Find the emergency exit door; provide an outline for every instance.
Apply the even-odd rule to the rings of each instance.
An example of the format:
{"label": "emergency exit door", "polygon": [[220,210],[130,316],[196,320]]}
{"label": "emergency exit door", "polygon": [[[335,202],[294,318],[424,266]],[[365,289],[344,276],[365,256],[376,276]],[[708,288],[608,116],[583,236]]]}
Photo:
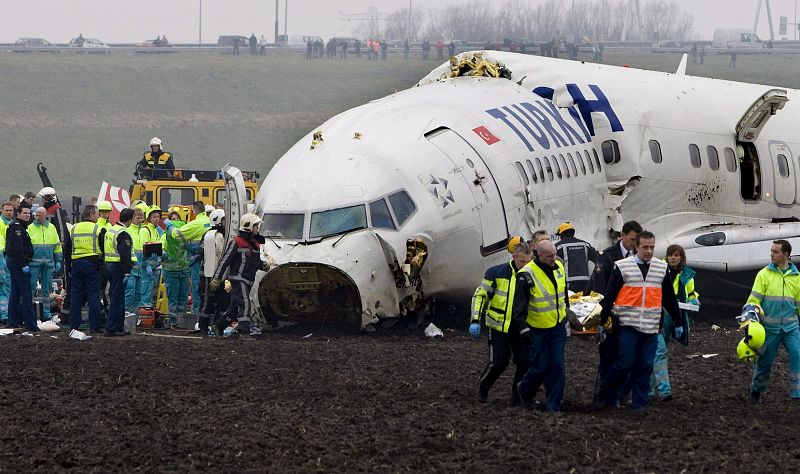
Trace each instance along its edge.
{"label": "emergency exit door", "polygon": [[794,204],[796,192],[796,169],[790,148],[786,143],[774,141],[769,144],[770,155],[773,167],[774,185],[774,196],[776,204],[784,206],[790,206]]}
{"label": "emergency exit door", "polygon": [[484,256],[506,248],[508,236],[508,231],[503,201],[497,184],[489,168],[481,157],[466,140],[450,129],[443,128],[425,136],[428,140],[444,153],[455,166],[454,170],[459,173],[466,182],[472,193],[475,204],[473,210],[479,221],[483,239],[481,248],[481,252]]}

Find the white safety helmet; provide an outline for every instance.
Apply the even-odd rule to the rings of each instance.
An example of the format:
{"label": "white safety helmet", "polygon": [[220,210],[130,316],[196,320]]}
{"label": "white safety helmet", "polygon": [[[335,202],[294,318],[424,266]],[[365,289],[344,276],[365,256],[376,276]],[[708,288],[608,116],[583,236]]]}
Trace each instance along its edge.
{"label": "white safety helmet", "polygon": [[215,226],[221,225],[222,220],[225,216],[224,210],[220,209],[216,209],[209,214],[210,223],[212,227]]}
{"label": "white safety helmet", "polygon": [[150,141],[150,145],[151,147],[155,145],[159,146],[160,148],[162,145],[162,141],[161,139],[157,137],[153,137]]}
{"label": "white safety helmet", "polygon": [[263,220],[256,215],[251,213],[246,213],[241,217],[239,230],[242,231],[252,232],[255,226],[261,223]]}
{"label": "white safety helmet", "polygon": [[214,211],[216,209],[214,206],[207,204],[206,203],[204,210],[204,212],[210,215],[210,213]]}
{"label": "white safety helmet", "polygon": [[44,187],[38,192],[37,196],[41,197],[48,196],[54,196],[56,195],[56,191],[51,187]]}

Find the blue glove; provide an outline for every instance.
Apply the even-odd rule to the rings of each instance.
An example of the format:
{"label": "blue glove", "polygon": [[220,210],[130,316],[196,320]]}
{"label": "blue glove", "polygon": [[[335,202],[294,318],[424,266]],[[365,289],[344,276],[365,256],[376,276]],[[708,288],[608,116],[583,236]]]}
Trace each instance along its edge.
{"label": "blue glove", "polygon": [[29,265],[28,267],[27,265],[22,268],[23,273],[28,274],[30,271]]}
{"label": "blue glove", "polygon": [[469,328],[469,334],[474,338],[478,338],[480,335],[481,330],[480,325],[480,324],[476,322],[472,322]]}
{"label": "blue glove", "polygon": [[55,264],[55,272],[58,273],[61,271],[62,267],[62,263],[59,261],[58,260]]}
{"label": "blue glove", "polygon": [[173,224],[172,223],[170,219],[164,219],[163,222],[166,228],[167,227],[168,227]]}
{"label": "blue glove", "polygon": [[684,332],[684,328],[680,326],[676,326],[674,329],[675,337],[679,340],[682,336]]}
{"label": "blue glove", "polygon": [[146,267],[146,271],[149,276],[152,276],[153,274],[153,268],[151,266],[147,265]]}
{"label": "blue glove", "polygon": [[695,298],[688,300],[688,303],[696,306],[700,306],[699,300]]}

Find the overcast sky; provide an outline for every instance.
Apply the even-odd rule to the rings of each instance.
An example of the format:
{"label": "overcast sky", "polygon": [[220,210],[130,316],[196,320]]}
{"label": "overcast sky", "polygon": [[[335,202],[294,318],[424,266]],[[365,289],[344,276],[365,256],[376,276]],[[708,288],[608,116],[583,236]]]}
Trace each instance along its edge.
{"label": "overcast sky", "polygon": [[[138,42],[165,33],[171,42],[196,42],[198,38],[199,6],[202,1],[203,42],[215,42],[218,36],[224,34],[263,34],[271,41],[274,35],[275,7],[274,0],[0,0],[0,42],[12,42],[20,37],[42,37],[57,43],[64,43],[81,32],[85,37],[95,37],[107,42]],[[288,0],[288,34],[312,34],[325,37],[350,34],[354,23],[343,19],[345,15],[364,13],[372,4],[385,14],[408,6],[410,0]],[[700,39],[711,39],[715,27],[752,27],[758,0],[676,0],[685,8],[694,13],[695,31]],[[778,17],[785,14],[794,23],[796,0],[771,0],[776,37],[778,32]],[[468,3],[472,0],[411,0],[414,7],[436,8],[451,4]],[[761,37],[768,37],[766,9],[763,5],[758,32]],[[281,34],[284,29],[284,0],[280,0],[279,20]],[[534,6],[545,0],[526,0]],[[562,0],[565,9],[571,4],[571,0]],[[501,5],[501,0],[492,1]]]}

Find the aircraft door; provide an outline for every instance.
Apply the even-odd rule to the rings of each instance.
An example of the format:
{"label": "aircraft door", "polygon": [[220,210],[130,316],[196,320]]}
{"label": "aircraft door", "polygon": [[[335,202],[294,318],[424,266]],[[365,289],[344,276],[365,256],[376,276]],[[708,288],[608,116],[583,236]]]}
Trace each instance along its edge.
{"label": "aircraft door", "polygon": [[796,191],[796,170],[790,148],[783,142],[778,142],[774,141],[769,143],[769,148],[773,167],[774,185],[774,196],[776,204],[784,206],[789,206],[794,204]]}
{"label": "aircraft door", "polygon": [[488,255],[506,248],[508,236],[508,231],[504,206],[498,186],[489,168],[481,157],[468,142],[455,132],[449,129],[441,129],[433,133],[426,135],[430,142],[442,151],[453,163],[456,171],[460,172],[470,188],[474,198],[476,206],[474,210],[479,218],[483,237],[481,249],[482,255]]}

